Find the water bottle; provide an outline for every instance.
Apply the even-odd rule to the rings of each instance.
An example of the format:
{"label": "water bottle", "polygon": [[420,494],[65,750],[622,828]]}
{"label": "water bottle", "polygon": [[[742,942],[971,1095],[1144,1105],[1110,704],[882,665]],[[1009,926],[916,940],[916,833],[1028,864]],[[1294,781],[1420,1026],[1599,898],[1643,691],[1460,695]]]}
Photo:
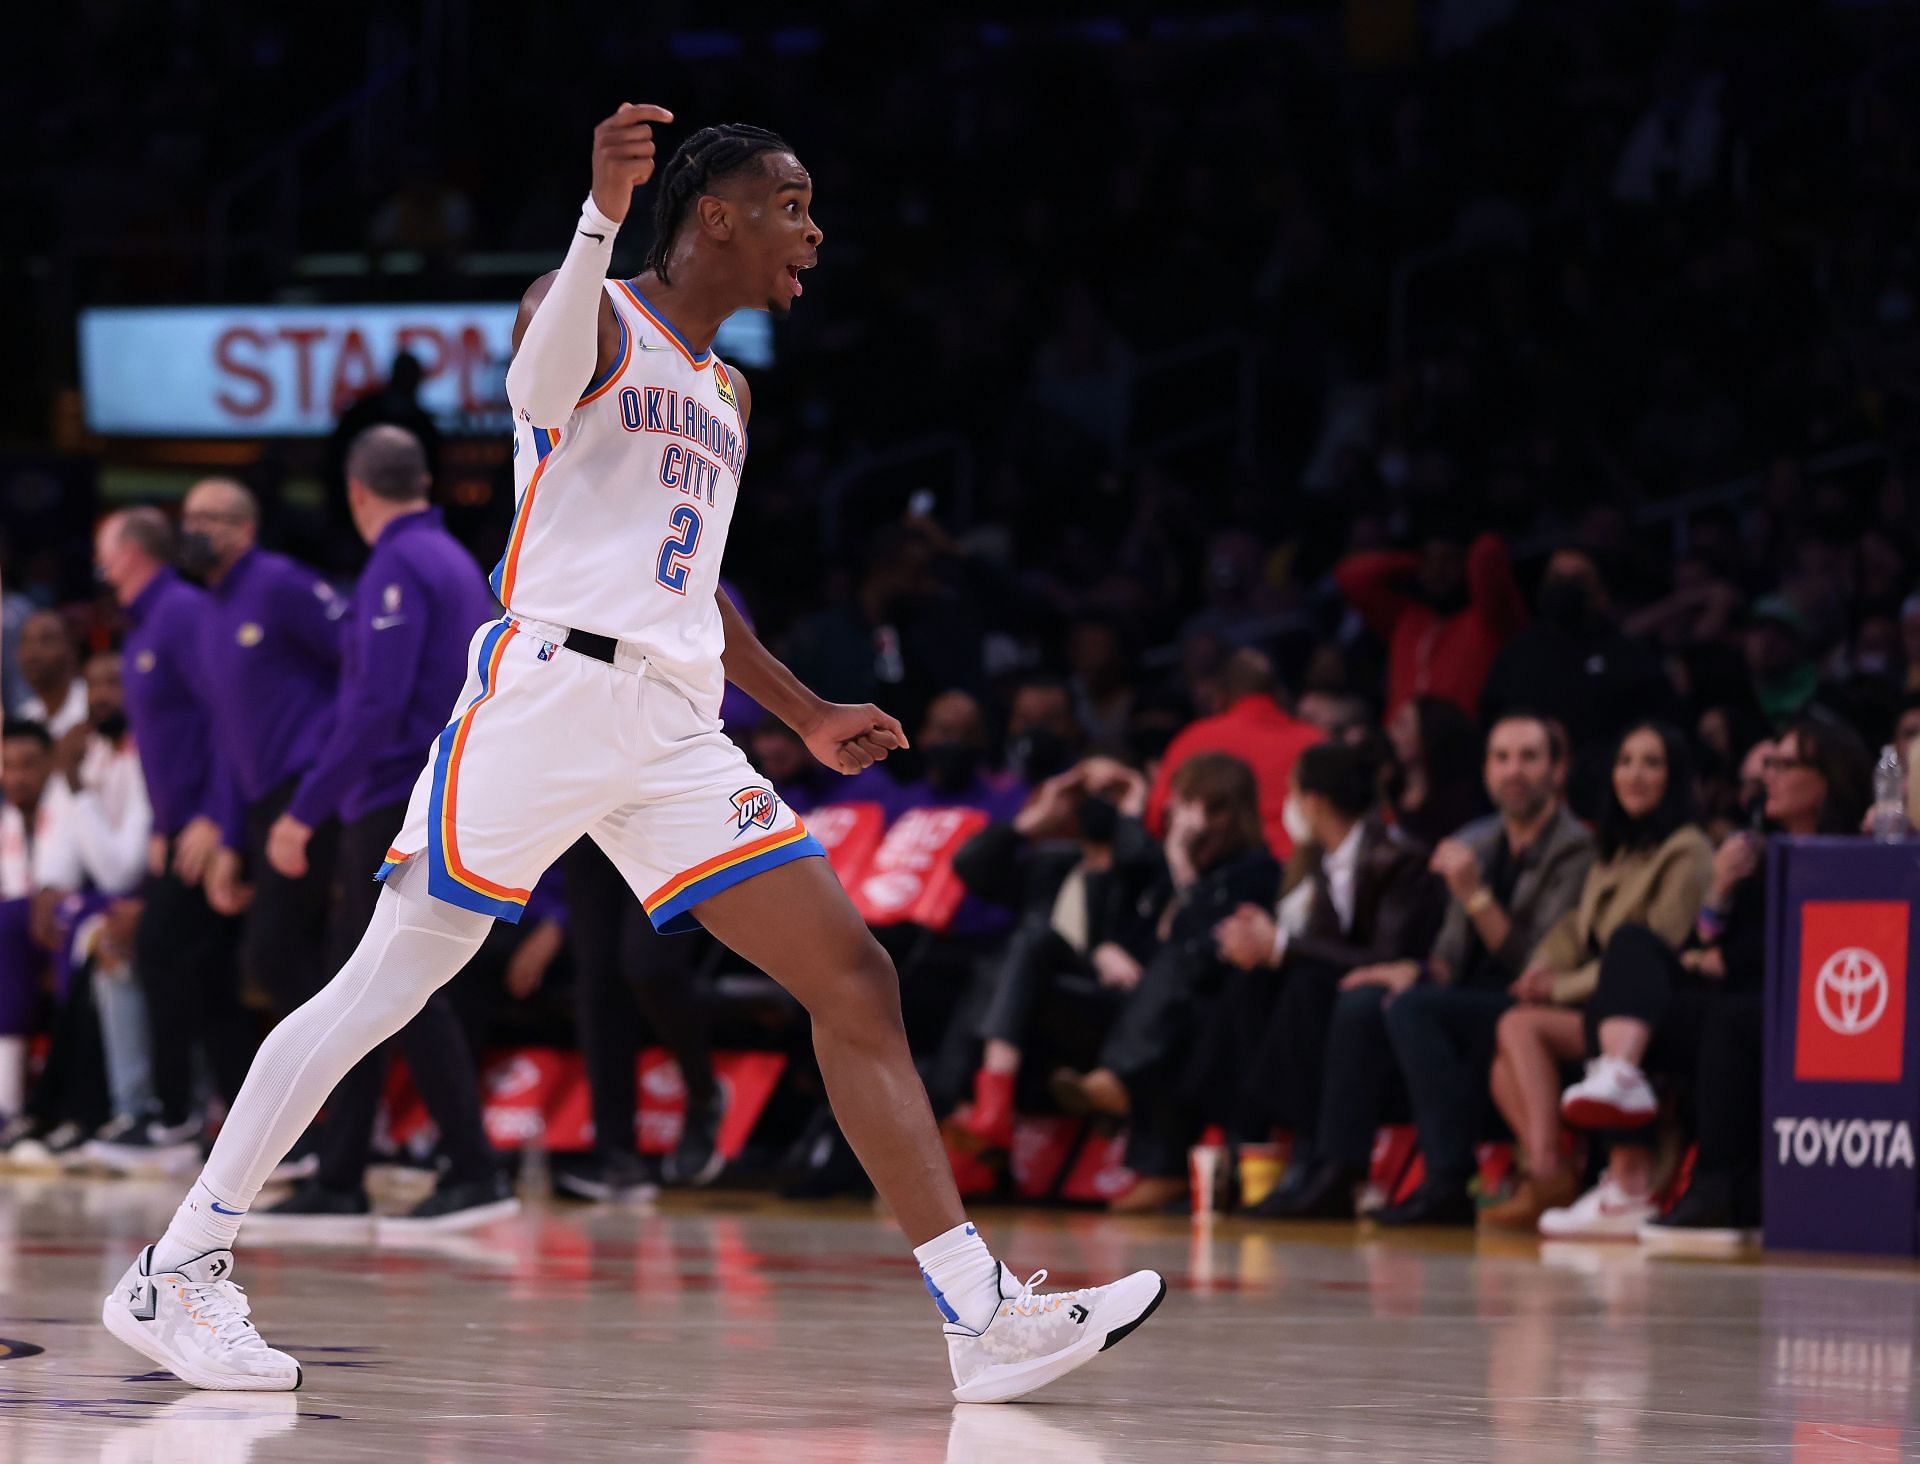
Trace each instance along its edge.
{"label": "water bottle", "polygon": [[1898,748],[1890,744],[1884,747],[1876,765],[1872,822],[1873,837],[1880,842],[1900,842],[1907,834],[1905,783],[1902,761]]}

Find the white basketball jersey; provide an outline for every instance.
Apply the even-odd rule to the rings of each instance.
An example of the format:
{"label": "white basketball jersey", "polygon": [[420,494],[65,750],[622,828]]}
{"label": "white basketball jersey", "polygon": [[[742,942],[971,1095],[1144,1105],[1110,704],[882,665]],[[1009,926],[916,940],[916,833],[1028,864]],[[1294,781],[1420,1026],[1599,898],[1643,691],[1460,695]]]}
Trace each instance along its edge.
{"label": "white basketball jersey", "polygon": [[514,449],[516,511],[507,547],[490,580],[508,613],[631,641],[700,708],[716,717],[724,690],[724,632],[716,601],[721,563],[747,448],[747,436],[728,369],[711,351],[696,354],[626,281],[606,283],[620,329],[620,353],[610,370],[596,377],[564,425],[554,429],[516,419]]}

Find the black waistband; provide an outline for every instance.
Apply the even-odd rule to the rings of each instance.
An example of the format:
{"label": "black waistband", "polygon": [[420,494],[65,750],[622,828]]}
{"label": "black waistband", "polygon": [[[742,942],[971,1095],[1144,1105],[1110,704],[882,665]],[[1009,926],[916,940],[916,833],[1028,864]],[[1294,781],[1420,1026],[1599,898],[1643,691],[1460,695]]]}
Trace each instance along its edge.
{"label": "black waistband", "polygon": [[569,629],[563,642],[566,648],[610,665],[615,664],[617,639],[575,629]]}

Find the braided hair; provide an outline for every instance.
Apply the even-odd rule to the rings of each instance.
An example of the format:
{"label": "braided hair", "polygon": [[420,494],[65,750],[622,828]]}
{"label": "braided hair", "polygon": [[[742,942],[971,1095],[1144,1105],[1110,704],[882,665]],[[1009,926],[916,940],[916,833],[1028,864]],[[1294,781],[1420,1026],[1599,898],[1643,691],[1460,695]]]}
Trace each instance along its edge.
{"label": "braided hair", "polygon": [[725,123],[700,129],[681,143],[660,176],[654,208],[654,236],[645,264],[664,283],[669,282],[668,258],[677,235],[691,206],[716,180],[734,174],[764,154],[791,150],[779,134],[747,124]]}

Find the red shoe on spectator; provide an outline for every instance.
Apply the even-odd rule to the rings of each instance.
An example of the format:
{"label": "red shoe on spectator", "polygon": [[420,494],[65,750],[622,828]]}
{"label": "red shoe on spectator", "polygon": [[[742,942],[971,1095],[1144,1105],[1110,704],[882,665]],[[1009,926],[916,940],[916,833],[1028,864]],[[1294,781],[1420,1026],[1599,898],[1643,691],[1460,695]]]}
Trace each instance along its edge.
{"label": "red shoe on spectator", "polygon": [[1013,1142],[1015,1074],[994,1072],[983,1068],[975,1073],[973,1101],[971,1107],[954,1116],[947,1125],[947,1137],[952,1146],[962,1152],[975,1153],[1010,1150]]}

